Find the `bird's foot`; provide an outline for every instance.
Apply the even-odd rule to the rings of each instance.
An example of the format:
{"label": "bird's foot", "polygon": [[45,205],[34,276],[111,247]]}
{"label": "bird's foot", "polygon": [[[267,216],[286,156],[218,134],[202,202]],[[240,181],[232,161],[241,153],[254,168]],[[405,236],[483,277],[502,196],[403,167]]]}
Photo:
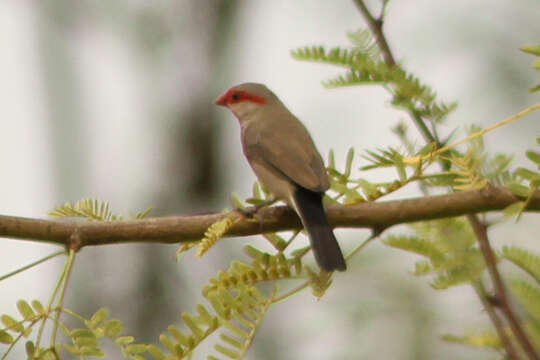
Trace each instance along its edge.
{"label": "bird's foot", "polygon": [[274,198],[270,198],[272,199],[265,200],[258,203],[252,206],[245,208],[235,208],[235,211],[239,212],[241,214],[246,217],[251,218],[255,217],[256,213],[262,208],[273,204],[278,200]]}

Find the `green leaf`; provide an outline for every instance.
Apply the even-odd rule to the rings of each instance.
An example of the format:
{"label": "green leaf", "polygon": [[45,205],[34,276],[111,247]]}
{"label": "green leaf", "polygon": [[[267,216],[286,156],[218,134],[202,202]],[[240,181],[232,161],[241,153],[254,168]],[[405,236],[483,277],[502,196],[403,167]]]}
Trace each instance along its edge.
{"label": "green leaf", "polygon": [[523,208],[526,203],[525,201],[518,201],[506,207],[503,211],[504,216],[507,217],[513,217],[518,215],[522,213],[523,209]]}
{"label": "green leaf", "polygon": [[109,316],[109,312],[107,308],[101,308],[93,314],[90,320],[90,324],[88,326],[91,328],[97,327],[100,324]]}
{"label": "green leaf", "polygon": [[403,236],[391,235],[384,239],[383,243],[389,246],[412,252],[429,258],[436,259],[443,257],[440,249],[438,249],[436,245],[429,241],[421,239],[417,237],[409,236]]}
{"label": "green leaf", "polygon": [[32,302],[32,306],[37,313],[41,315],[46,315],[47,313],[47,312],[42,304],[37,300],[33,300]]}
{"label": "green leaf", "polygon": [[428,174],[422,175],[422,179],[428,181],[431,186],[453,186],[455,183],[456,178],[456,174],[451,173],[447,172],[442,172],[444,173]]}
{"label": "green leaf", "polygon": [[157,360],[164,360],[166,359],[166,355],[155,345],[152,344],[148,345],[147,346],[147,351]]}
{"label": "green leaf", "polygon": [[70,353],[74,355],[78,355],[80,354],[80,350],[79,347],[72,345],[67,344],[63,344],[64,349]]}
{"label": "green leaf", "polygon": [[526,155],[530,160],[534,162],[538,165],[540,165],[540,153],[530,150],[528,151],[526,151]]}
{"label": "green leaf", "polygon": [[171,354],[176,355],[183,355],[183,353],[182,349],[179,344],[174,343],[167,335],[163,334],[161,334],[159,338],[160,342],[168,349]]}
{"label": "green leaf", "polygon": [[505,246],[502,250],[502,254],[504,258],[510,261],[533,277],[539,285],[540,283],[540,257],[533,254],[526,250],[513,246]]}
{"label": "green leaf", "polygon": [[428,261],[417,261],[415,264],[415,268],[413,272],[414,275],[419,275],[417,276],[424,275],[430,273],[431,273],[435,270],[431,263]]}
{"label": "green leaf", "polygon": [[210,327],[214,326],[218,320],[216,317],[211,315],[205,307],[201,304],[197,304],[197,311],[203,323]]}
{"label": "green leaf", "polygon": [[19,322],[10,316],[6,314],[5,314],[0,317],[0,319],[5,326],[9,329],[20,333],[24,332],[24,327],[22,323],[23,322]]}
{"label": "green leaf", "polygon": [[233,193],[230,198],[233,208],[238,209],[243,209],[246,207],[238,194],[234,193]]}
{"label": "green leaf", "polygon": [[220,334],[220,339],[232,346],[240,350],[242,350],[244,346],[242,341],[236,338],[234,338],[228,335],[223,333],[224,334]]}
{"label": "green leaf", "polygon": [[184,311],[181,315],[182,318],[185,323],[190,329],[194,335],[198,338],[202,338],[204,334],[204,331],[198,326],[196,322],[190,314]]}
{"label": "green leaf", "polygon": [[35,346],[33,342],[31,341],[27,341],[25,344],[25,350],[28,357],[30,359],[34,358],[35,354]]}
{"label": "green leaf", "polygon": [[540,174],[538,173],[525,168],[519,167],[515,172],[516,175],[522,178],[530,181],[534,181],[539,179],[540,178]]}
{"label": "green leaf", "polygon": [[132,336],[119,336],[121,337],[117,337],[114,341],[117,345],[126,345],[131,343],[134,342],[134,337]]}
{"label": "green leaf", "polygon": [[540,56],[540,44],[535,44],[537,45],[525,45],[520,47],[520,50],[527,53],[535,55]]}
{"label": "green leaf", "polygon": [[530,192],[529,188],[520,184],[516,183],[511,183],[507,185],[511,192],[516,195],[520,197],[528,197]]}
{"label": "green leaf", "polygon": [[125,347],[124,352],[129,355],[139,354],[143,353],[147,351],[147,345],[143,344],[132,344]]}
{"label": "green leaf", "polygon": [[94,348],[98,347],[98,342],[97,338],[93,337],[74,337],[72,339],[75,345],[79,347],[80,348],[86,347],[87,348]]}
{"label": "green leaf", "polygon": [[152,207],[148,207],[148,208],[141,212],[139,212],[135,215],[135,219],[142,219],[146,217],[153,209]]}
{"label": "green leaf", "polygon": [[97,357],[105,357],[105,355],[103,351],[97,347],[89,346],[84,346],[80,348],[80,353],[81,355]]}
{"label": "green leaf", "polygon": [[106,336],[113,339],[114,338],[120,335],[123,331],[123,325],[121,321],[116,319],[111,319],[104,324],[105,332]]}
{"label": "green leaf", "polygon": [[9,344],[13,343],[14,339],[10,334],[3,330],[0,330],[0,343],[5,344]]}
{"label": "green leaf", "polygon": [[[377,186],[374,184],[364,179],[358,179],[357,182],[358,185],[370,200],[378,197],[382,194],[381,193]],[[362,197],[355,189],[353,194],[348,194],[349,198],[356,201],[357,202],[365,201],[364,197]],[[358,197],[354,196],[352,196],[358,193]]]}
{"label": "green leaf", "polygon": [[168,328],[169,333],[173,336],[178,343],[183,346],[188,348],[192,348],[194,343],[190,340],[191,339],[187,336],[181,331],[176,327],[174,325],[170,325]]}
{"label": "green leaf", "polygon": [[470,346],[476,347],[500,349],[502,348],[502,344],[497,334],[492,331],[483,331],[485,332],[473,333],[467,334],[463,336],[458,336],[449,334],[447,335],[443,335],[442,338],[444,341],[457,343]]}
{"label": "green leaf", "polygon": [[34,312],[29,304],[24,300],[19,300],[17,303],[17,307],[20,313],[23,317],[26,320],[30,320],[34,318],[36,314]]}
{"label": "green leaf", "polygon": [[39,355],[39,360],[58,360],[58,356],[55,354],[59,353],[55,350],[54,352],[53,349],[49,348],[50,349],[47,349]]}
{"label": "green leaf", "polygon": [[345,203],[347,204],[351,204],[365,201],[363,197],[358,191],[358,190],[350,188],[345,184],[340,183],[336,182],[332,182],[331,185],[331,189],[336,192],[340,194],[345,196]]}
{"label": "green leaf", "polygon": [[351,174],[352,165],[354,158],[354,154],[355,152],[353,147],[349,148],[346,159],[346,166],[344,174],[346,178],[349,178]]}
{"label": "green leaf", "polygon": [[517,295],[520,301],[527,310],[531,316],[533,316],[537,321],[540,320],[540,289],[526,281],[520,280],[513,280],[509,285],[514,294]]}
{"label": "green leaf", "polygon": [[328,161],[328,168],[333,169],[335,169],[335,157],[333,149],[331,149],[329,150]]}
{"label": "green leaf", "polygon": [[443,290],[453,286],[460,285],[464,283],[471,282],[479,279],[484,269],[476,268],[463,267],[446,272],[439,275],[430,283],[432,287],[437,290]]}
{"label": "green leaf", "polygon": [[240,359],[240,354],[234,351],[219,344],[215,344],[214,346],[215,350],[216,350],[224,355],[233,359]]}
{"label": "green leaf", "polygon": [[84,328],[76,328],[78,329],[74,329],[70,332],[70,336],[73,338],[80,338],[85,337],[92,338],[96,338],[96,336],[94,332],[92,330]]}

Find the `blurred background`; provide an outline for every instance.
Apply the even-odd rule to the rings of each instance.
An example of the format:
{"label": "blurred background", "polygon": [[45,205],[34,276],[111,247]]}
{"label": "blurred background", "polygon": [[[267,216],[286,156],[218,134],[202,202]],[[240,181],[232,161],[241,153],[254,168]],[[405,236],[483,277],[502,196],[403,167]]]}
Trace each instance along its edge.
{"label": "blurred background", "polygon": [[[340,72],[334,67],[295,61],[289,52],[303,45],[348,46],[346,33],[366,27],[352,1],[296,0],[253,1],[121,0],[1,0],[0,5],[0,159],[1,166],[0,214],[43,218],[56,205],[90,196],[110,202],[114,212],[129,215],[153,205],[152,216],[175,215],[227,209],[232,191],[248,197],[254,177],[241,153],[238,124],[229,112],[212,104],[215,97],[234,84],[250,81],[266,83],[309,128],[324,158],[332,148],[341,166],[349,146],[361,150],[400,144],[388,129],[407,116],[389,107],[387,94],[377,86],[325,90],[319,82]],[[471,288],[465,285],[442,292],[431,291],[427,280],[409,275],[416,257],[374,243],[353,259],[346,273],[337,275],[329,292],[319,302],[307,291],[273,307],[265,319],[247,359],[472,359],[494,355],[441,342],[439,335],[490,326]],[[390,2],[385,31],[397,60],[435,89],[444,101],[457,101],[459,106],[442,129],[444,137],[457,127],[460,139],[470,123],[486,127],[539,101],[526,90],[539,82],[531,67],[532,57],[518,51],[520,45],[538,43],[540,11],[537,0],[506,2],[456,0],[448,3],[418,0]],[[265,244],[255,237],[222,241],[201,260],[189,253],[176,263],[176,245],[117,245],[83,249],[77,256],[65,306],[88,316],[104,304],[125,323],[126,331],[142,342],[156,342],[160,333],[184,311],[193,312],[204,283],[232,260],[245,258],[240,249],[245,243]],[[0,313],[16,314],[17,299],[48,301],[64,259],[58,259],[0,283]],[[539,117],[537,113],[486,136],[487,150],[514,154],[517,166],[525,164],[524,150],[535,147],[535,137],[540,135]],[[0,275],[59,249],[54,246],[0,238]],[[509,239],[539,253],[538,226],[529,215],[518,223],[496,227],[491,235],[496,247]],[[336,230],[343,248],[350,250],[369,234],[367,230]],[[389,174],[366,173],[370,180],[388,179]],[[107,359],[122,359],[114,346]],[[194,358],[203,359],[212,348],[204,348]],[[404,197],[417,194],[413,188],[399,194]],[[378,13],[379,0],[367,2]],[[8,359],[24,358],[20,351]]]}

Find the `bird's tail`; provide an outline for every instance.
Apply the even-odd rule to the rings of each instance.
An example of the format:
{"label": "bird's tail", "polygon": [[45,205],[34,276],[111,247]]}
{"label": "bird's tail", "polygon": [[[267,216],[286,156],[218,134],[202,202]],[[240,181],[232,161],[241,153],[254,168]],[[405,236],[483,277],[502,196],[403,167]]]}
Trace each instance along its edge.
{"label": "bird's tail", "polygon": [[313,252],[318,265],[323,269],[327,271],[332,271],[337,270],[342,271],[346,270],[346,264],[344,258],[337,241],[333,233],[333,230],[328,221],[324,208],[322,200],[323,194],[306,189],[302,187],[298,186],[293,195],[294,204],[303,224],[309,235]]}

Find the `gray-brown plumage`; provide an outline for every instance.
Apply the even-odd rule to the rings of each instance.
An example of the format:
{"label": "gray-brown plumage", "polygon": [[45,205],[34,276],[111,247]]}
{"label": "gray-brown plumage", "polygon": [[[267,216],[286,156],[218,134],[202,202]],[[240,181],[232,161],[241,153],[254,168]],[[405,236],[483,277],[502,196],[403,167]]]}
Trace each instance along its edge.
{"label": "gray-brown plumage", "polygon": [[216,104],[228,107],[240,121],[243,152],[258,178],[276,198],[286,202],[296,210],[310,237],[313,252],[320,267],[327,271],[346,270],[345,261],[327,218],[322,201],[323,195],[329,187],[329,181],[323,161],[304,125],[298,120],[265,85],[253,83],[245,83],[231,88],[216,100]]}

